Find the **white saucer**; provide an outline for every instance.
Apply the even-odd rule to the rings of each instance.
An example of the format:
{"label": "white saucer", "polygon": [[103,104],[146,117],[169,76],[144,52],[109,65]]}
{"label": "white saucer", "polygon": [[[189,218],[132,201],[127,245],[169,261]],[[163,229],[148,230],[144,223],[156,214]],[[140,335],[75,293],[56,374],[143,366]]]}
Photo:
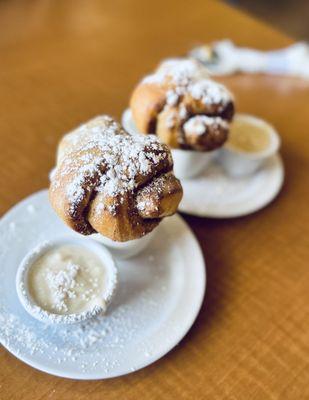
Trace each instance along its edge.
{"label": "white saucer", "polygon": [[19,302],[15,287],[16,270],[24,255],[32,248],[45,241],[53,240],[59,236],[81,236],[67,228],[55,214],[49,205],[46,189],[25,199],[9,211],[0,221],[0,342],[14,355],[31,366],[54,375],[77,379],[98,379],[114,377],[126,374],[149,365],[167,353],[181,340],[191,327],[199,311],[204,297],[206,278],[204,260],[198,243],[191,231],[179,215],[166,219],[160,224],[149,248],[136,258],[128,260],[118,260],[119,274],[118,290],[106,315],[77,325],[47,325],[34,319],[27,313]]}
{"label": "white saucer", "polygon": [[179,207],[180,212],[202,217],[229,218],[242,216],[250,214],[261,209],[271,202],[278,194],[282,186],[284,179],[284,170],[282,160],[278,153],[267,161],[264,166],[252,175],[239,178],[233,178],[227,175],[218,163],[214,163],[208,167],[206,171],[200,176],[187,180],[181,180],[184,192],[184,195]]}

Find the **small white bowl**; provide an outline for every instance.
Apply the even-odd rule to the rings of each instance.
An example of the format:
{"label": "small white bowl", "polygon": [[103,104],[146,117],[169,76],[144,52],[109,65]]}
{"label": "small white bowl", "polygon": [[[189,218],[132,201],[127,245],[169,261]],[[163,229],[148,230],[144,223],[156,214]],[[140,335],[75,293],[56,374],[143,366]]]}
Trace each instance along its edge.
{"label": "small white bowl", "polygon": [[[83,239],[72,237],[64,237],[49,242],[45,242],[37,246],[28,253],[23,259],[18,268],[16,278],[16,288],[19,300],[27,312],[36,319],[45,323],[68,324],[77,323],[94,317],[100,314],[104,314],[115,292],[117,284],[117,269],[114,261],[109,251],[101,245],[89,239],[83,238]],[[107,283],[102,294],[103,306],[96,305],[91,309],[80,313],[68,314],[60,314],[52,313],[40,307],[30,295],[28,285],[28,273],[30,268],[36,260],[46,252],[51,249],[65,244],[78,245],[85,248],[98,256],[105,268],[105,276]]]}
{"label": "small white bowl", "polygon": [[153,231],[140,238],[124,242],[117,242],[110,239],[99,234],[94,234],[90,237],[100,243],[101,243],[109,249],[112,255],[116,258],[124,259],[128,259],[138,255],[140,253],[149,245],[155,235],[156,227]]}
{"label": "small white bowl", "polygon": [[255,127],[263,129],[269,135],[269,145],[265,150],[254,152],[248,152],[235,148],[227,141],[221,150],[219,156],[219,161],[228,174],[233,177],[240,177],[252,174],[256,171],[263,165],[265,161],[278,152],[280,145],[280,138],[274,127],[264,120],[248,114],[236,114],[233,121],[242,121]]}
{"label": "small white bowl", "polygon": [[[208,165],[212,162],[219,152],[216,150],[209,152],[196,151],[179,149],[171,149],[172,156],[174,164],[174,168],[175,176],[180,179],[188,179],[198,175],[206,169]],[[140,133],[136,126],[132,117],[132,113],[130,109],[126,109],[122,116],[122,123],[127,132],[128,132],[132,135]]]}

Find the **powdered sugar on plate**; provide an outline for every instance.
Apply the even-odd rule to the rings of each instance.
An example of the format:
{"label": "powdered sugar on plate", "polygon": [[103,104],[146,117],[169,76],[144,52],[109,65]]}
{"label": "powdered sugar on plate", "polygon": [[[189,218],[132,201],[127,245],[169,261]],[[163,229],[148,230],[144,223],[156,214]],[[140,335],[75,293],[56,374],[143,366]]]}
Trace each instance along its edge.
{"label": "powdered sugar on plate", "polygon": [[[78,379],[96,379],[122,375],[146,366],[162,356],[180,341],[193,322],[201,304],[204,291],[204,272],[205,268],[199,248],[192,234],[180,217],[176,215],[159,225],[158,232],[150,246],[146,251],[134,259],[119,261],[119,288],[106,314],[74,325],[51,325],[38,321],[30,316],[19,303],[14,287],[17,266],[28,251],[40,242],[52,242],[65,235],[81,240],[81,236],[67,228],[57,217],[49,205],[47,191],[36,194],[22,202],[2,218],[0,225],[0,262],[2,266],[0,273],[0,340],[3,345],[20,359],[37,368],[56,375]],[[26,212],[28,204],[33,204],[37,211],[33,213]],[[17,220],[14,232],[8,229],[9,223]],[[188,269],[186,260],[190,260],[190,272]]]}

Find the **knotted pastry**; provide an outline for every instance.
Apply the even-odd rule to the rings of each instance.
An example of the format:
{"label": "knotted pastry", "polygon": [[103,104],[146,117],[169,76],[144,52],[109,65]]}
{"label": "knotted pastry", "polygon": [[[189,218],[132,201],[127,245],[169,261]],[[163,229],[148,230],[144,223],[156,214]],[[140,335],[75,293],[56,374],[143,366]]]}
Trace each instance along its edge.
{"label": "knotted pastry", "polygon": [[155,133],[161,140],[172,148],[178,148],[203,151],[211,151],[221,146],[227,140],[229,125],[234,113],[234,107],[233,96],[225,87],[209,78],[206,67],[192,59],[172,59],[164,61],[153,74],[146,77],[137,85],[130,99],[130,107],[133,119],[139,131],[143,133]]}
{"label": "knotted pastry", "polygon": [[97,232],[115,241],[126,241],[139,238],[153,230],[164,217],[174,214],[182,197],[182,188],[180,183],[173,173],[173,163],[170,152],[167,146],[160,143],[154,135],[130,135],[116,122],[110,116],[101,116],[93,119],[63,137],[58,148],[57,163],[55,171],[52,176],[49,192],[50,202],[57,213],[68,226],[80,233],[87,235]]}

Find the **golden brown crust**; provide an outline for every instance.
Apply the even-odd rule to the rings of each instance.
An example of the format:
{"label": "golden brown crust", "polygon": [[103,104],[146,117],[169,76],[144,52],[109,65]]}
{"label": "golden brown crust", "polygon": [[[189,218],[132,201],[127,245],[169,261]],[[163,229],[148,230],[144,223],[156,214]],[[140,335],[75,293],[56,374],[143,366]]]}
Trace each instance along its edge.
{"label": "golden brown crust", "polygon": [[155,123],[158,115],[164,107],[165,103],[165,92],[162,88],[155,86],[146,84],[138,86],[132,95],[130,104],[134,120],[139,129],[143,132],[151,133],[156,131]]}
{"label": "golden brown crust", "polygon": [[[116,241],[127,241],[141,237],[155,228],[163,217],[175,213],[182,195],[181,185],[172,172],[173,165],[170,153],[166,145],[161,144],[154,136],[132,136],[123,130],[121,126],[109,117],[103,116],[94,119],[65,136],[59,144],[56,170],[52,178],[49,192],[50,202],[57,213],[69,227],[83,234],[89,234],[97,232]],[[142,212],[143,193],[147,193],[147,187],[150,194],[156,199],[148,205],[149,216]]]}
{"label": "golden brown crust", "polygon": [[[228,123],[233,118],[234,110],[233,97],[224,86],[206,77],[205,69],[195,61],[188,59],[180,59],[176,60],[168,60],[160,65],[153,75],[148,76],[138,84],[131,96],[130,105],[133,120],[139,131],[144,134],[155,133],[165,143],[172,148],[179,148],[204,151],[209,151],[222,146],[227,138],[228,127],[219,125],[214,136],[214,130],[206,128],[203,139],[196,141],[188,140],[183,130],[184,124],[195,115],[205,115],[209,117],[219,117]],[[222,129],[221,134],[217,132]]]}
{"label": "golden brown crust", "polygon": [[161,218],[172,215],[174,212],[174,204],[180,202],[182,197],[182,190],[180,182],[175,179],[173,173],[169,172],[153,179],[153,181],[148,185],[142,188],[137,194],[135,200],[137,205],[138,213],[142,218],[153,219]]}
{"label": "golden brown crust", "polygon": [[220,117],[210,117],[202,115],[195,115],[187,120],[185,124],[184,122],[183,128],[186,144],[198,150],[205,151],[205,150],[210,151],[220,147],[221,143],[224,143],[228,135],[228,131],[229,127],[227,121]]}

